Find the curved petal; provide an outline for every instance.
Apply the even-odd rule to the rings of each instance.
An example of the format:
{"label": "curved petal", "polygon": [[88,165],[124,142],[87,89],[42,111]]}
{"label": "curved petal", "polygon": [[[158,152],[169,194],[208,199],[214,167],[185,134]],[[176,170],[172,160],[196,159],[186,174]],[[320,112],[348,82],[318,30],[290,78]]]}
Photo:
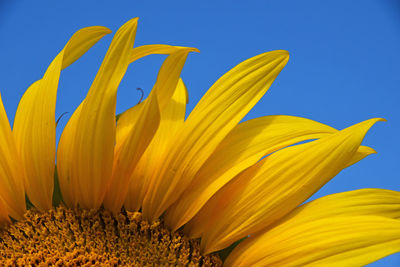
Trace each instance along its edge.
{"label": "curved petal", "polygon": [[264,94],[288,61],[288,53],[284,51],[274,51],[256,56],[243,62],[221,77],[209,90],[196,106],[173,141],[173,145],[162,166],[153,174],[152,181],[143,203],[143,216],[150,221],[157,219],[181,194],[187,187],[201,166],[224,138],[248,112]]}
{"label": "curved petal", "polygon": [[368,156],[369,155],[378,153],[373,149],[373,148],[365,146],[360,146],[356,153],[354,154],[352,158],[348,163],[346,166],[347,167],[348,167],[358,162]]}
{"label": "curved petal", "polygon": [[71,167],[74,163],[75,158],[73,157],[74,151],[75,131],[77,126],[79,115],[81,111],[83,103],[83,101],[74,112],[69,120],[62,133],[60,140],[58,144],[57,155],[57,171],[59,182],[61,192],[63,201],[67,206],[73,208],[77,206],[78,202],[77,181],[73,176]]}
{"label": "curved petal", "polygon": [[[221,143],[200,169],[190,185],[175,203],[169,208],[164,216],[164,221],[169,228],[176,230],[189,221],[217,191],[242,171],[253,165],[263,157],[278,150],[305,140],[317,139],[328,135],[337,132],[337,130],[324,124],[307,119],[298,117],[282,115],[274,115],[254,119],[238,124]],[[349,166],[357,162],[372,153],[377,153],[370,147],[360,146],[352,161],[347,165]]]}
{"label": "curved petal", "polygon": [[400,219],[400,192],[396,191],[381,189],[361,189],[328,195],[302,205],[295,209],[276,224],[291,223],[297,223],[305,221],[311,221],[326,217],[339,216],[351,216],[368,215],[381,216],[396,219]]}
{"label": "curved petal", "polygon": [[282,224],[263,234],[249,238],[237,246],[225,262],[225,266],[345,266],[363,266],[386,256],[400,251],[400,221],[378,216],[337,216],[312,220],[300,221],[296,223]]}
{"label": "curved petal", "polygon": [[148,145],[151,141],[158,127],[160,119],[159,109],[156,96],[150,96],[143,107],[132,130],[128,135],[124,142],[121,146],[117,147],[114,156],[114,160],[112,178],[103,203],[105,207],[115,213],[119,212],[123,204],[128,192],[129,180],[130,176]]}
{"label": "curved petal", "polygon": [[58,164],[60,172],[59,177],[65,181],[64,185],[76,185],[75,190],[75,196],[79,205],[84,208],[99,208],[103,200],[107,188],[110,182],[113,162],[113,157],[115,141],[115,110],[117,89],[126,71],[129,64],[129,58],[133,45],[135,37],[138,19],[134,18],[123,25],[116,33],[93,83],[81,107],[79,112],[74,112],[63,133],[60,141],[63,145],[58,147],[59,153],[64,156],[58,159]]}
{"label": "curved petal", "polygon": [[23,177],[24,174],[20,167],[21,163],[17,153],[15,141],[11,131],[10,125],[0,95],[0,196],[1,200],[0,209],[0,222],[9,222],[8,214],[15,219],[21,220],[26,210]]}
{"label": "curved petal", "polygon": [[173,48],[172,46],[173,51],[165,60],[159,72],[155,85],[148,99],[144,103],[136,120],[129,133],[121,145],[117,144],[114,160],[113,175],[109,189],[104,200],[104,206],[114,212],[118,212],[124,203],[129,187],[129,181],[133,171],[157,130],[160,120],[160,116],[159,112],[163,112],[170,101],[177,86],[181,72],[189,52],[196,51],[198,49],[190,48]]}
{"label": "curved petal", "polygon": [[[135,124],[143,106],[145,105],[146,100],[136,105],[122,113],[119,117],[116,130],[116,145],[117,147],[121,145]],[[134,48],[131,52],[130,58],[130,62],[132,62],[146,56],[154,54],[167,54],[169,55],[176,52],[181,51],[185,54],[185,51],[194,51],[199,52],[196,48],[183,47],[166,45],[145,45],[138,47]],[[161,97],[160,95],[159,99],[166,96]],[[168,60],[171,61],[171,58]]]}
{"label": "curved petal", "polygon": [[53,182],[54,176],[56,141],[56,132],[55,111],[58,83],[61,70],[71,64],[81,56],[92,46],[105,35],[110,32],[107,28],[95,26],[83,29],[78,31],[74,34],[61,52],[56,57],[50,65],[44,75],[42,79],[36,82],[29,87],[23,96],[19,104],[15,117],[13,131],[15,138],[18,152],[20,155],[23,168],[25,172],[25,188],[30,201],[40,210],[46,210],[52,207]]}
{"label": "curved petal", "polygon": [[316,139],[337,131],[336,129],[318,122],[303,118],[291,116],[278,115],[276,116],[267,116],[254,119],[238,124],[219,145],[213,153],[200,169],[187,189],[182,195],[167,211],[164,217],[167,226],[174,230],[177,229],[190,220],[211,197],[221,188],[238,174],[242,171],[253,165],[263,157],[282,148],[305,140]]}
{"label": "curved petal", "polygon": [[[134,48],[131,53],[130,59],[130,63],[148,55],[159,54],[170,54],[178,49],[182,49],[183,50],[188,49],[187,47],[183,47],[167,45],[159,44],[155,44],[151,45],[145,45],[138,47]],[[200,52],[196,49],[192,50],[195,51]]]}
{"label": "curved petal", "polygon": [[[243,172],[218,192],[203,208],[200,212],[187,227],[190,232],[195,233],[204,232],[202,238],[202,248],[207,253],[221,249],[246,236],[266,228],[281,218],[307,199],[344,168],[355,154],[369,128],[380,119],[371,119],[348,128],[336,133],[312,142],[286,148],[272,154]],[[207,229],[206,222],[213,223],[212,228]]]}
{"label": "curved petal", "polygon": [[148,186],[150,174],[162,164],[162,160],[168,152],[168,148],[171,143],[170,141],[182,126],[185,118],[185,114],[187,99],[187,90],[181,78],[179,81],[171,100],[166,107],[160,114],[161,118],[159,127],[156,134],[150,144],[146,151],[143,155],[131,176],[128,191],[128,196],[125,201],[124,207],[130,211],[137,211],[141,206]]}
{"label": "curved petal", "polygon": [[121,146],[133,128],[137,121],[141,113],[144,106],[146,105],[147,99],[142,102],[132,107],[121,114],[118,119],[116,129],[116,146],[117,148]]}

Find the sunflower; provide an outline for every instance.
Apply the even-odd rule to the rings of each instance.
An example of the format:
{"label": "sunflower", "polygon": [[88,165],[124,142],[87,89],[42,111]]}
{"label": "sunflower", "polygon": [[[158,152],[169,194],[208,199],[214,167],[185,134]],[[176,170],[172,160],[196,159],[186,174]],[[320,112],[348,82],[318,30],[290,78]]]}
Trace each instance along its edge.
{"label": "sunflower", "polygon": [[[56,131],[55,110],[58,83],[61,71],[73,63],[111,30],[104,27],[89,27],[77,31],[51,63],[43,77],[28,88],[18,106],[12,130],[0,98],[0,220],[4,228],[0,232],[0,254],[3,265],[84,265],[101,264],[108,265],[251,266],[361,266],[400,251],[400,192],[380,189],[365,189],[329,195],[304,204],[307,199],[343,169],[376,152],[372,148],[360,145],[370,126],[383,119],[370,119],[340,131],[312,120],[291,116],[267,116],[240,122],[267,90],[289,59],[287,51],[273,51],[258,55],[239,64],[224,75],[211,87],[185,120],[187,91],[180,74],[189,53],[199,51],[194,48],[163,45],[149,45],[133,48],[137,25],[136,17],[124,24],[116,33],[100,68],[86,97],[71,116],[56,148]],[[115,116],[117,88],[131,62],[151,54],[166,54],[155,84],[147,99],[119,115]]]}

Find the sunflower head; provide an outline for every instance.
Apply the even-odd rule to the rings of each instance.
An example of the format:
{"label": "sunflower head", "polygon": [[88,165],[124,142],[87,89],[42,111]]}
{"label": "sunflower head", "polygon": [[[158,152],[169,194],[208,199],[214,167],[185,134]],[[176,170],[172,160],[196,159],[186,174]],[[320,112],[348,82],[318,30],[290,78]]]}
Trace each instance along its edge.
{"label": "sunflower head", "polygon": [[[0,98],[0,221],[5,227],[0,233],[1,259],[9,265],[42,264],[91,264],[213,266],[301,266],[364,265],[400,250],[400,192],[378,189],[357,190],[328,196],[303,204],[311,196],[342,170],[376,152],[371,148],[360,144],[367,132],[379,119],[370,119],[339,131],[322,123],[299,117],[280,115],[267,116],[240,122],[270,87],[289,59],[288,51],[279,50],[260,54],[238,64],[215,82],[187,117],[188,92],[180,75],[189,53],[199,51],[195,48],[166,45],[146,45],[133,48],[138,21],[136,17],[124,24],[115,34],[98,72],[86,96],[70,117],[56,147],[56,127],[55,112],[58,83],[61,71],[72,64],[111,30],[104,27],[89,27],[77,31],[51,63],[42,78],[29,87],[19,103],[12,130]],[[154,87],[146,98],[119,115],[115,115],[117,90],[128,67],[132,62],[152,54],[168,55],[160,68]],[[31,208],[26,210],[26,196]]]}

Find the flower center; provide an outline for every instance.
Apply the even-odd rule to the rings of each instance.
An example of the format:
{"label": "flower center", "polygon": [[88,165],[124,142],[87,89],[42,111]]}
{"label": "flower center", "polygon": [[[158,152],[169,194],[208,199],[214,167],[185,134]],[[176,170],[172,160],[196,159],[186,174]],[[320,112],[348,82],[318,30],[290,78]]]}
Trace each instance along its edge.
{"label": "flower center", "polygon": [[143,266],[148,265],[209,266],[222,266],[221,260],[215,255],[201,256],[199,243],[195,240],[191,240],[178,231],[173,233],[166,229],[160,221],[150,224],[142,219],[141,212],[123,212],[114,217],[109,211],[70,210],[62,206],[44,213],[39,213],[31,210],[27,212],[25,220],[13,224],[0,232],[0,261],[8,265],[14,266],[35,265],[41,264],[50,265],[80,265],[87,264]]}

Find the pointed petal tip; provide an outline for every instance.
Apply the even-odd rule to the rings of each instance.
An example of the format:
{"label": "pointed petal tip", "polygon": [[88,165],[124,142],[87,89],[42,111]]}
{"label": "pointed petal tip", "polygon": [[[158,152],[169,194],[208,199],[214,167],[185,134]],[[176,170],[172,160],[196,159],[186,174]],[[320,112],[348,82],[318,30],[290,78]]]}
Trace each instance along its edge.
{"label": "pointed petal tip", "polygon": [[288,60],[290,56],[290,55],[288,51],[286,50],[274,50],[272,51],[264,53],[267,54],[272,54],[272,53],[279,57],[279,56],[283,58],[281,59]]}
{"label": "pointed petal tip", "polygon": [[284,60],[285,64],[289,61],[290,55],[288,51],[284,50],[279,50],[282,54],[283,62]]}
{"label": "pointed petal tip", "polygon": [[258,57],[261,57],[266,59],[270,59],[271,57],[280,62],[280,68],[281,69],[286,65],[289,60],[289,52],[285,50],[274,50],[272,51],[266,52],[258,55]]}
{"label": "pointed petal tip", "polygon": [[284,57],[289,57],[290,55],[290,53],[286,50],[276,50],[276,52],[282,53],[282,55],[286,56]]}
{"label": "pointed petal tip", "polygon": [[139,18],[138,17],[134,17],[136,18],[133,18],[127,21],[124,25],[130,25],[130,27],[132,27],[138,23]]}
{"label": "pointed petal tip", "polygon": [[200,50],[196,48],[191,48],[191,52],[195,52],[200,53]]}
{"label": "pointed petal tip", "polygon": [[386,122],[386,119],[382,118],[373,118],[366,120],[353,125],[343,130],[349,129],[355,127],[359,127],[364,128],[365,126],[365,130],[369,130],[374,124],[380,121],[385,122]]}
{"label": "pointed petal tip", "polygon": [[139,17],[136,17],[131,19],[127,22],[136,23],[137,23],[139,19]]}
{"label": "pointed petal tip", "polygon": [[376,122],[381,121],[386,122],[388,121],[384,118],[376,117],[378,118],[372,118],[365,121],[372,121]]}
{"label": "pointed petal tip", "polygon": [[387,120],[383,118],[374,118],[364,121],[365,125],[366,123],[368,128],[372,127],[375,123],[380,122],[386,122]]}
{"label": "pointed petal tip", "polygon": [[200,53],[200,50],[197,48],[191,47],[175,46],[173,47],[177,49],[178,49],[182,51],[182,50],[190,52],[195,52]]}

